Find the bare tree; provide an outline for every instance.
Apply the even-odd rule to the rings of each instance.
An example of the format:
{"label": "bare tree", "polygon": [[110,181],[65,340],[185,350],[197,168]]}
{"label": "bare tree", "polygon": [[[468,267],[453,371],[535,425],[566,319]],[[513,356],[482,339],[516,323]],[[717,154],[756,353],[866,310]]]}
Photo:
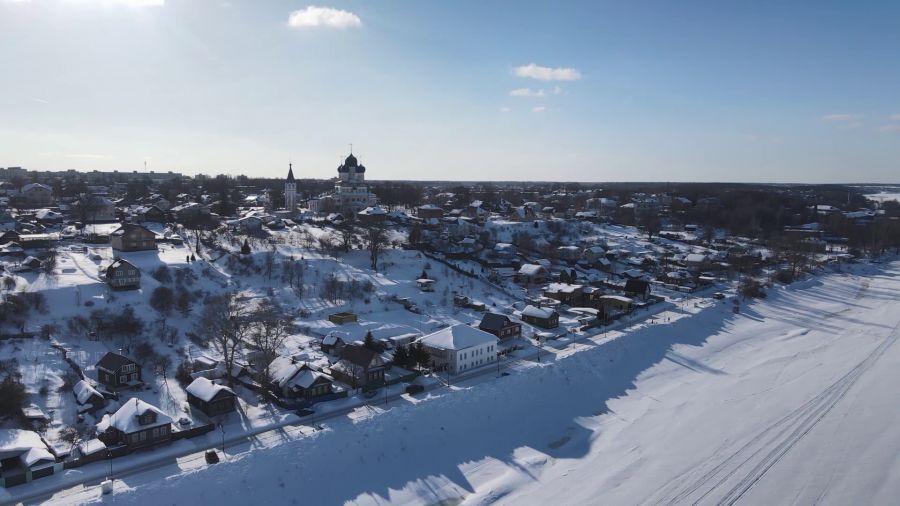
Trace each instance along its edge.
{"label": "bare tree", "polygon": [[271,279],[274,265],[275,263],[275,254],[274,249],[265,253],[263,260],[264,270],[266,275],[268,279]]}
{"label": "bare tree", "polygon": [[229,384],[233,384],[231,373],[237,352],[242,347],[252,330],[249,311],[247,307],[246,300],[235,293],[231,292],[208,299],[205,305],[196,331],[197,335],[207,335],[215,348],[222,356]]}
{"label": "bare tree", "polygon": [[373,271],[377,271],[378,258],[382,250],[387,243],[387,235],[383,224],[378,224],[369,228],[367,233],[368,243],[368,248],[370,253],[371,267]]}
{"label": "bare tree", "polygon": [[71,207],[72,211],[79,219],[83,223],[87,222],[89,218],[93,218],[101,207],[101,200],[94,195],[83,193],[73,202]]}
{"label": "bare tree", "polygon": [[281,308],[269,299],[264,299],[255,312],[252,318],[254,322],[253,329],[249,336],[249,345],[258,352],[263,363],[259,370],[261,384],[266,385],[271,381],[270,363],[277,357],[278,352],[282,347],[288,335],[289,322]]}

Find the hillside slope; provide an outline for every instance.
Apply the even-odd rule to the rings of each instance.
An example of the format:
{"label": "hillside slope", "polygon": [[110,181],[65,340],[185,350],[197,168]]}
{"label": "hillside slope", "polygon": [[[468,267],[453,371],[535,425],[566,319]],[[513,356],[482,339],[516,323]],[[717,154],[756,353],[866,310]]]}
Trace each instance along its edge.
{"label": "hillside slope", "polygon": [[273,448],[241,454],[229,462],[172,475],[150,473],[125,480],[130,492],[117,492],[116,502],[144,503],[149,497],[164,504],[244,504],[248,497],[274,504],[398,503],[403,504],[638,504],[793,503],[808,504],[889,503],[900,491],[897,475],[900,435],[889,430],[900,422],[895,385],[900,378],[900,346],[896,345],[900,315],[900,265],[896,264],[862,275],[832,274],[786,289],[774,289],[767,300],[746,306],[735,316],[724,303],[668,325],[644,326],[610,342],[514,371],[512,375],[433,395],[415,405],[402,403],[376,416],[342,418],[314,436],[285,442]]}

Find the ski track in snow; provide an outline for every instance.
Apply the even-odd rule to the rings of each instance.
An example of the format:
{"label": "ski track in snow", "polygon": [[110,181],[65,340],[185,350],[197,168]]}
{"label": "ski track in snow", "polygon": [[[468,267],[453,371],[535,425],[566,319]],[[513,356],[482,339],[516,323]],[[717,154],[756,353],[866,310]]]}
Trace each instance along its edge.
{"label": "ski track in snow", "polygon": [[[768,427],[697,479],[689,480],[686,486],[679,487],[674,495],[663,493],[663,497],[652,501],[653,504],[716,504],[733,505],[749,490],[831,411],[834,406],[842,399],[858,380],[900,337],[900,321],[891,334],[864,359],[846,374],[809,401]],[[673,480],[680,482],[687,478],[683,475]],[[733,482],[732,488],[726,488]]]}

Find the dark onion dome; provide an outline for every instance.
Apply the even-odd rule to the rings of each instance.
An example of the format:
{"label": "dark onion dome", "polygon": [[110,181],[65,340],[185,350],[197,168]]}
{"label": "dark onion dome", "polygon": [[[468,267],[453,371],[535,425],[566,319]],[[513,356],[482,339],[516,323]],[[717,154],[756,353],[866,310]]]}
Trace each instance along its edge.
{"label": "dark onion dome", "polygon": [[293,175],[292,168],[292,164],[289,164],[289,172],[286,179],[287,182],[294,182],[295,180],[294,173]]}
{"label": "dark onion dome", "polygon": [[337,169],[339,173],[349,172],[349,168],[345,165],[341,164],[343,165],[339,165],[338,169]]}
{"label": "dark onion dome", "polygon": [[356,170],[357,173],[364,173],[366,170],[365,166],[361,165],[359,165]]}
{"label": "dark onion dome", "polygon": [[359,164],[355,156],[351,153],[345,160],[344,165],[348,167],[355,167]]}

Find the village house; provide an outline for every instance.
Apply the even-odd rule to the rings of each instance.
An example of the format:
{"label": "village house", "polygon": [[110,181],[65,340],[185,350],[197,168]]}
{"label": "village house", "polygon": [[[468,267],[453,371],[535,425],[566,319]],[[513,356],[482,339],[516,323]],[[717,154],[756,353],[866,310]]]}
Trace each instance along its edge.
{"label": "village house", "polygon": [[649,282],[643,279],[627,279],[624,288],[624,292],[627,296],[638,297],[644,299],[649,296],[651,290],[651,286]]}
{"label": "village house", "polygon": [[573,245],[567,245],[563,246],[559,246],[556,250],[556,254],[558,258],[567,262],[576,262],[580,258],[582,254],[582,250],[578,247]]}
{"label": "village house", "polygon": [[519,269],[516,276],[516,281],[521,284],[527,285],[542,284],[546,282],[550,272],[544,267],[538,264],[523,264]]}
{"label": "village house", "polygon": [[130,398],[115,413],[105,415],[97,425],[98,437],[107,446],[118,444],[123,444],[133,448],[149,446],[172,441],[172,418],[156,407],[136,398]]}
{"label": "village house", "polygon": [[424,292],[434,292],[435,288],[435,280],[426,278],[421,278],[416,280],[417,287]]}
{"label": "village house", "polygon": [[606,260],[606,250],[600,246],[591,246],[583,250],[581,255],[580,262],[589,266],[594,266],[600,264],[602,260]]}
{"label": "village house", "polygon": [[494,335],[502,341],[520,336],[521,332],[521,323],[511,321],[506,315],[495,313],[487,313],[483,316],[479,325],[479,329]]}
{"label": "village house", "polygon": [[552,283],[543,289],[543,296],[559,301],[561,303],[571,305],[581,305],[582,301],[583,285],[563,283]]}
{"label": "village house", "polygon": [[128,261],[121,259],[117,259],[106,268],[104,275],[107,283],[114,289],[121,290],[136,289],[140,288],[140,283],[141,275],[140,270]]}
{"label": "village house", "polygon": [[32,431],[16,429],[0,429],[0,486],[7,488],[29,482],[35,479],[51,475],[55,473],[57,466],[62,471],[62,464],[56,465],[56,459],[49,447],[39,434]]}
{"label": "village house", "polygon": [[446,369],[452,374],[458,374],[488,364],[494,363],[497,359],[497,348],[498,340],[496,336],[485,331],[462,324],[457,324],[422,337],[418,342],[422,344],[431,357],[433,368],[439,370]]}
{"label": "village house", "polygon": [[334,392],[333,380],[330,376],[292,358],[292,357],[281,356],[274,359],[269,368],[272,377],[271,386],[278,396],[287,399],[302,399],[313,402],[318,399],[326,397]]}
{"label": "village house", "polygon": [[101,195],[89,195],[81,198],[89,199],[90,203],[83,217],[87,223],[92,223],[113,222],[116,218],[116,211],[115,204],[109,199]]}
{"label": "village house", "polygon": [[420,206],[416,209],[418,217],[424,220],[433,219],[441,219],[444,215],[444,211],[439,207],[433,204],[427,204]]}
{"label": "village house", "polygon": [[559,313],[553,309],[547,308],[542,308],[531,305],[527,305],[521,312],[521,317],[524,322],[547,329],[557,328],[559,324]]}
{"label": "village house", "polygon": [[159,207],[155,205],[143,206],[135,209],[134,213],[138,220],[144,222],[165,223],[167,220],[167,213]]}
{"label": "village house", "polygon": [[156,235],[151,231],[140,225],[129,223],[125,223],[110,234],[110,244],[113,250],[128,252],[133,251],[157,250]]}
{"label": "village house", "polygon": [[97,380],[103,385],[112,390],[130,387],[134,387],[142,384],[142,370],[141,366],[129,358],[113,352],[107,352],[96,365],[97,373]]}
{"label": "village house", "polygon": [[78,405],[82,407],[79,412],[95,412],[105,407],[106,401],[105,397],[86,380],[79,380],[73,387],[73,394]]}
{"label": "village house", "polygon": [[335,378],[349,384],[354,388],[374,389],[384,384],[385,363],[379,354],[373,350],[359,345],[347,345],[342,348],[340,360],[331,366],[331,371]]}
{"label": "village house", "polygon": [[31,183],[23,186],[20,193],[21,196],[28,205],[34,207],[47,206],[51,204],[53,200],[52,193],[52,189],[46,185],[38,183]]}
{"label": "village house", "polygon": [[386,219],[387,213],[383,208],[376,206],[371,206],[363,209],[356,213],[356,215],[360,223],[364,225],[369,225],[383,223]]}
{"label": "village house", "polygon": [[196,378],[186,387],[187,399],[189,404],[195,407],[210,417],[228,414],[235,411],[236,407],[236,396],[233,390],[225,386],[217,384],[206,378],[201,376]]}
{"label": "village house", "polygon": [[631,311],[633,306],[633,300],[627,297],[616,295],[602,295],[600,299],[605,316],[613,316],[619,314],[627,313]]}
{"label": "village house", "polygon": [[344,340],[341,337],[334,334],[327,334],[322,340],[320,346],[321,351],[325,353],[334,354],[340,350],[345,344]]}
{"label": "village house", "polygon": [[698,272],[709,267],[710,261],[709,257],[707,255],[700,253],[692,253],[685,256],[684,260],[684,264],[687,269],[693,272]]}

